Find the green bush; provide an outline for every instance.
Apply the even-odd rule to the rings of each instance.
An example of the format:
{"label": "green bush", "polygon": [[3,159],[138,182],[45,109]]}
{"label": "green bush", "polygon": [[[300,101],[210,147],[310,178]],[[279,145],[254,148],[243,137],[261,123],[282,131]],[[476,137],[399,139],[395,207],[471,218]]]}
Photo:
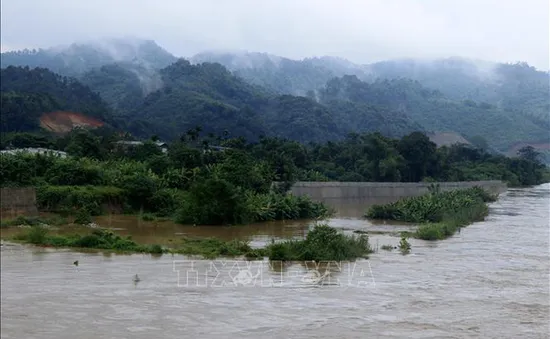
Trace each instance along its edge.
{"label": "green bush", "polygon": [[86,225],[91,223],[92,222],[92,218],[90,212],[85,208],[81,208],[76,212],[76,216],[74,222],[76,224]]}
{"label": "green bush", "polygon": [[105,205],[122,205],[124,201],[124,190],[114,187],[90,186],[41,186],[37,188],[37,203],[40,209],[55,212],[68,212],[73,213],[79,210],[84,209],[88,211],[91,215],[97,215],[101,214]]}
{"label": "green bush", "polygon": [[276,243],[272,242],[266,249],[270,260],[291,261],[334,261],[353,260],[364,257],[373,252],[369,244],[368,236],[364,235],[357,236],[351,235],[346,235],[333,228],[323,224],[317,224],[307,235],[305,240],[289,240],[284,242]]}
{"label": "green bush", "polygon": [[43,244],[46,238],[48,231],[45,227],[41,226],[32,226],[27,235],[28,242],[32,244]]}
{"label": "green bush", "polygon": [[156,191],[148,200],[149,210],[154,211],[157,216],[164,217],[172,216],[185,199],[185,193],[176,189],[164,188]]}
{"label": "green bush", "polygon": [[210,178],[197,183],[191,187],[190,191],[176,215],[176,221],[185,224],[203,224],[210,225],[239,224],[247,222],[247,213],[242,190],[223,179]]}
{"label": "green bush", "polygon": [[[175,249],[175,252],[182,254],[195,255],[201,255],[207,258],[214,258],[220,256],[225,256],[230,257],[244,255],[248,253],[254,253],[254,251],[246,241],[235,240],[227,242],[214,238],[207,238],[195,239],[187,238],[182,240],[182,244]],[[260,254],[257,251],[256,254]]]}

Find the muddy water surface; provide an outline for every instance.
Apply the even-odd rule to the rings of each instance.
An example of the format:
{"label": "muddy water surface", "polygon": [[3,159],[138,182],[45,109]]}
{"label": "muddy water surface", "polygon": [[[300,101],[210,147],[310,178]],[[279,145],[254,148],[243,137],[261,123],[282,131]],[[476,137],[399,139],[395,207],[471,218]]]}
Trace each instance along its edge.
{"label": "muddy water surface", "polygon": [[[550,272],[549,241],[550,185],[530,189],[510,190],[491,206],[491,213],[486,221],[469,226],[454,237],[440,242],[412,241],[412,253],[406,257],[394,252],[379,251],[368,260],[333,267],[328,272],[301,264],[282,266],[266,262],[217,261],[195,260],[186,257],[102,254],[40,249],[24,246],[2,246],[1,287],[1,338],[363,338],[547,338],[549,333],[549,276]],[[237,228],[208,228],[171,225],[156,225],[111,219],[111,226],[142,240],[167,239],[178,233],[248,239],[258,244],[273,237],[284,238],[304,235],[308,222],[266,224]],[[341,214],[330,221],[331,225],[350,230],[369,230],[406,229],[411,226],[375,225]],[[372,244],[397,244],[400,239],[387,235],[372,235]],[[135,284],[131,278],[137,273],[142,280]],[[79,267],[72,265],[74,260],[79,260]]]}

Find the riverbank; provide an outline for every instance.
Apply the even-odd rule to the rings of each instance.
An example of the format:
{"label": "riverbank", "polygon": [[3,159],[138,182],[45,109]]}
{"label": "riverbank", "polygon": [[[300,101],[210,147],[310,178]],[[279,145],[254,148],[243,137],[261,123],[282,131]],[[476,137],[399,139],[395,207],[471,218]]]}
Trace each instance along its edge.
{"label": "riverbank", "polygon": [[389,204],[371,206],[365,214],[365,218],[411,222],[419,224],[417,230],[410,235],[423,240],[439,240],[447,238],[453,235],[462,228],[474,222],[481,221],[488,215],[488,208],[487,203],[496,201],[498,197],[478,187],[445,192],[440,192],[437,187],[433,187],[430,193],[421,196],[405,198]]}

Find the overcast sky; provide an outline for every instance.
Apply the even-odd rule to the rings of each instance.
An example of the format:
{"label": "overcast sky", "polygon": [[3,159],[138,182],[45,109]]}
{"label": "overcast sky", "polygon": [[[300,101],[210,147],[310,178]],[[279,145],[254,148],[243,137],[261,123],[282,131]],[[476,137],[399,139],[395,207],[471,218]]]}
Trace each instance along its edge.
{"label": "overcast sky", "polygon": [[549,0],[195,0],[1,0],[1,51],[14,49],[44,47],[97,38],[131,36],[152,39],[175,55],[187,57],[206,49],[230,49],[266,52],[293,58],[327,55],[344,57],[356,62],[365,63],[393,58],[462,56],[492,61],[516,62],[525,61],[538,68],[547,70],[549,66]]}

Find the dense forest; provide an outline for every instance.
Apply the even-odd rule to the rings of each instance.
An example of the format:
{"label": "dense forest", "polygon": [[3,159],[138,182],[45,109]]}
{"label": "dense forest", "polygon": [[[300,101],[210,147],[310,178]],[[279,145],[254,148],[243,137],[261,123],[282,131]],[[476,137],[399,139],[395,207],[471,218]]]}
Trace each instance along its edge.
{"label": "dense forest", "polygon": [[[229,154],[238,153],[249,158],[252,162],[265,163],[273,173],[269,180],[291,183],[297,181],[363,181],[380,182],[457,181],[502,180],[513,186],[535,185],[548,179],[548,170],[542,162],[540,154],[531,147],[523,147],[514,158],[489,153],[482,149],[467,145],[437,147],[426,135],[420,132],[413,132],[399,139],[386,137],[379,133],[360,134],[352,133],[342,140],[306,144],[291,140],[273,137],[260,137],[254,142],[247,142],[243,137],[235,138],[226,134],[218,135],[207,133],[199,127],[189,130],[169,145],[165,153],[152,141],[159,140],[155,135],[148,141],[134,147],[123,149],[117,146],[117,141],[127,140],[130,136],[121,134],[110,128],[102,128],[91,130],[77,128],[67,135],[61,136],[49,133],[8,133],[2,140],[1,148],[43,147],[65,151],[77,159],[86,158],[106,162],[125,159],[144,163],[157,174],[172,168],[179,173],[188,173],[207,168]],[[11,179],[6,174],[3,184],[9,184]],[[32,174],[24,171],[25,174],[14,172],[19,176]],[[216,152],[221,147],[228,152]]]}
{"label": "dense forest", "polygon": [[[115,125],[140,137],[155,135],[168,140],[176,139],[181,132],[201,124],[206,132],[220,134],[227,132],[234,136],[253,141],[262,135],[287,138],[303,142],[337,140],[349,131],[362,132],[380,131],[388,136],[397,137],[422,128],[403,114],[385,107],[359,103],[359,104],[336,100],[323,104],[309,98],[287,95],[273,95],[258,87],[249,84],[232,74],[221,65],[208,63],[193,65],[182,59],[159,71],[157,81],[162,87],[144,96],[147,92],[141,87],[136,74],[117,65],[105,66],[98,70],[86,73],[83,80],[90,86],[94,86],[103,97],[111,103],[110,108],[85,85],[74,79],[61,77],[44,69],[33,69],[17,67],[8,67],[2,71],[10,78],[2,84],[2,93],[12,92],[39,95],[46,93],[62,104],[51,109],[75,110],[96,117],[100,117],[108,124]],[[25,126],[36,126],[37,114],[28,114]],[[18,101],[21,107],[9,108],[15,112],[24,111],[27,102]],[[71,89],[78,87],[77,94],[66,91],[67,83]],[[15,129],[9,124],[5,131],[17,130],[23,131],[19,125]],[[42,107],[42,112],[48,112],[46,107]]]}
{"label": "dense forest", "polygon": [[[293,60],[261,53],[230,54],[202,53],[188,60],[176,58],[151,41],[113,39],[102,43],[74,44],[66,48],[2,53],[2,72],[2,131],[36,131],[40,114],[58,110],[70,110],[100,119],[105,123],[137,137],[148,138],[153,134],[164,140],[178,139],[182,132],[198,125],[203,126],[205,133],[224,134],[256,142],[260,136],[284,138],[306,143],[343,140],[349,133],[366,133],[379,132],[386,137],[398,138],[415,131],[439,133],[453,131],[475,145],[485,144],[485,148],[508,154],[514,145],[532,144],[543,150],[549,145],[550,131],[548,73],[541,72],[525,64],[512,65],[480,62],[455,58],[430,61],[406,60],[387,61],[368,65],[358,65],[343,59],[328,57]],[[39,69],[7,67],[9,65],[26,65],[43,67]],[[63,75],[55,75],[44,67]],[[550,162],[550,151],[545,160]]]}
{"label": "dense forest", "polygon": [[17,131],[21,132],[37,130],[40,125],[39,119],[42,114],[61,110],[82,113],[90,117],[99,119],[108,123],[112,117],[110,109],[98,94],[92,91],[86,86],[72,78],[60,76],[46,69],[40,68],[33,69],[11,66],[1,70],[0,75],[2,80],[0,84],[1,112],[0,116],[2,133]]}

